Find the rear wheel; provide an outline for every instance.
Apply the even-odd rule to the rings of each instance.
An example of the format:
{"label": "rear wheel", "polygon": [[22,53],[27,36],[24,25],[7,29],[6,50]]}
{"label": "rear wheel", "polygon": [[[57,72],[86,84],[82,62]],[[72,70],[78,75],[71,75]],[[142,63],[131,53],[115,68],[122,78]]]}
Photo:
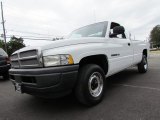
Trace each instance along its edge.
{"label": "rear wheel", "polygon": [[77,98],[81,103],[86,105],[88,106],[92,106],[99,103],[102,100],[104,92],[104,85],[105,75],[103,70],[98,65],[92,64],[88,64],[86,65],[81,68],[80,68],[79,72],[78,81],[75,92]]}
{"label": "rear wheel", "polygon": [[142,60],[138,65],[138,71],[141,73],[146,73],[148,69],[148,63],[146,55],[143,55]]}

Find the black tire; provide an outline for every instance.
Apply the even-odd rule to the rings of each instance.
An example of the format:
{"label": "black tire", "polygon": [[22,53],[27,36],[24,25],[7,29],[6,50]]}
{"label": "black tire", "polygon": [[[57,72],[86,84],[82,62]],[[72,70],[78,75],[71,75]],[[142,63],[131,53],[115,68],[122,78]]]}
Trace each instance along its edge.
{"label": "black tire", "polygon": [[148,69],[148,63],[146,55],[143,55],[142,60],[138,65],[138,69],[139,73],[146,73]]}
{"label": "black tire", "polygon": [[[92,106],[98,104],[102,100],[104,93],[104,85],[105,75],[103,70],[98,65],[92,64],[88,64],[86,65],[81,68],[80,67],[79,73],[77,85],[75,90],[75,94],[80,103],[81,103],[88,106]],[[97,93],[95,92],[96,93],[92,92],[95,90],[96,91],[97,89]]]}
{"label": "black tire", "polygon": [[7,72],[6,71],[3,75],[3,79],[6,80],[10,79],[9,78],[9,73]]}

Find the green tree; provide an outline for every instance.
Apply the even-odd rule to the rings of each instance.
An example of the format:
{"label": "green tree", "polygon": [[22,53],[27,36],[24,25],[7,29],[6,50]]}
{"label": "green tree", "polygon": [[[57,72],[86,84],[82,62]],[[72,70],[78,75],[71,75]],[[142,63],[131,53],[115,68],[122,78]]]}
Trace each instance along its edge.
{"label": "green tree", "polygon": [[8,55],[10,56],[11,54],[17,50],[22,48],[26,46],[25,45],[23,42],[24,41],[23,38],[19,37],[21,38],[18,38],[14,36],[12,36],[9,42],[7,42]]}
{"label": "green tree", "polygon": [[155,47],[160,48],[160,25],[156,25],[152,30],[150,34],[150,43],[151,41],[153,45],[154,44]]}
{"label": "green tree", "polygon": [[4,41],[2,40],[0,40],[0,48],[4,49]]}

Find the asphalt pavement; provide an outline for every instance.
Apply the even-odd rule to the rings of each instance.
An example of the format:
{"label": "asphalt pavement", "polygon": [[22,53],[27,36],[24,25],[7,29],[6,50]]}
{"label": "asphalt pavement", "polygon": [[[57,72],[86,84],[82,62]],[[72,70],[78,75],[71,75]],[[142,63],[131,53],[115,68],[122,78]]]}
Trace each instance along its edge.
{"label": "asphalt pavement", "polygon": [[139,74],[136,68],[131,68],[124,71],[108,78],[107,77],[107,82],[105,86],[106,87],[104,99],[101,103],[93,107],[88,108],[82,105],[77,101],[73,95],[70,95],[63,98],[57,99],[41,99],[25,94],[20,94],[14,91],[14,88],[12,84],[9,80],[4,80],[0,77],[0,120],[160,120],[160,56],[154,56],[154,55],[149,58],[149,71],[145,74]]}

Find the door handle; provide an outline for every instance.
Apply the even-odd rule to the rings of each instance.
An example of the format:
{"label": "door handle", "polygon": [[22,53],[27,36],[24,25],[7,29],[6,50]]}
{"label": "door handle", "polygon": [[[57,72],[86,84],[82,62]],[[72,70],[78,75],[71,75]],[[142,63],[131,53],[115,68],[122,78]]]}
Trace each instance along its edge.
{"label": "door handle", "polygon": [[128,43],[128,46],[132,45],[130,44],[132,43]]}

